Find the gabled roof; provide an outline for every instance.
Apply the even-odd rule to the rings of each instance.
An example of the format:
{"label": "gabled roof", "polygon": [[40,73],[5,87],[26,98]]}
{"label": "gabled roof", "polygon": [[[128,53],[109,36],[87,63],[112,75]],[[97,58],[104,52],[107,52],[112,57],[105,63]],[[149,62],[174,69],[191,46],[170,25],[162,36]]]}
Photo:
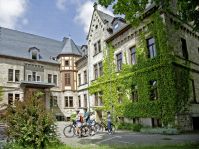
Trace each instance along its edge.
{"label": "gabled roof", "polygon": [[61,53],[58,55],[67,54],[71,54],[80,55],[81,57],[81,50],[74,42],[71,38],[67,38],[65,37],[63,41],[63,44]]}
{"label": "gabled roof", "polygon": [[97,9],[96,3],[94,3],[94,9],[91,19],[89,30],[87,35],[87,39],[89,34],[90,33],[92,21],[95,11],[96,11],[102,20],[102,21],[105,25],[108,21],[108,26],[111,26],[111,22],[113,21],[114,17],[101,11]]}
{"label": "gabled roof", "polygon": [[105,24],[106,22],[107,21],[110,23],[113,21],[114,17],[103,12],[99,10],[97,10],[98,13],[100,17],[103,21]]}

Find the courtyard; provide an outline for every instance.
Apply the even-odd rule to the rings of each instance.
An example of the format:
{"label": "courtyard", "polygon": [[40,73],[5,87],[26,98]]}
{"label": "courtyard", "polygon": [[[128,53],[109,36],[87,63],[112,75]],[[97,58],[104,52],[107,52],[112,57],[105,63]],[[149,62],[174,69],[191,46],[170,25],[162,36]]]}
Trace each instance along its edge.
{"label": "courtyard", "polygon": [[79,138],[75,136],[71,138],[66,138],[63,133],[63,128],[67,125],[66,122],[57,122],[57,130],[60,141],[64,143],[73,147],[76,147],[84,145],[99,146],[97,145],[114,146],[121,146],[119,147],[126,146],[144,146],[163,145],[170,145],[195,143],[199,142],[199,133],[191,133],[175,135],[171,135],[153,134],[146,134],[133,132],[127,131],[122,131],[120,130],[116,131],[116,133],[112,135],[108,135],[107,132],[104,132],[98,133],[93,136]]}

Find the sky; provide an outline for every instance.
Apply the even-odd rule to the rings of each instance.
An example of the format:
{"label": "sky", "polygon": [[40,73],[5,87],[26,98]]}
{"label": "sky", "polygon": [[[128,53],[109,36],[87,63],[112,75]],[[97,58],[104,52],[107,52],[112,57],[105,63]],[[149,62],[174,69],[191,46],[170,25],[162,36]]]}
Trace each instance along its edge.
{"label": "sky", "polygon": [[[86,44],[86,37],[88,32],[93,10],[93,4],[95,0],[0,0],[0,26],[21,31],[46,37],[62,41],[63,37],[70,37],[79,45]],[[97,8],[109,14],[114,15],[110,9],[106,9],[100,6]]]}

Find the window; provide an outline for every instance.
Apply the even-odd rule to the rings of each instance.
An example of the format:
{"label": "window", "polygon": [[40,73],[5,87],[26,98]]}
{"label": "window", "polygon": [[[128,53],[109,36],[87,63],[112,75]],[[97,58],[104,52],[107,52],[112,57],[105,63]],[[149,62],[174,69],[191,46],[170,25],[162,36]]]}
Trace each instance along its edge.
{"label": "window", "polygon": [[73,107],[73,97],[69,97],[69,106],[72,107]]}
{"label": "window", "polygon": [[13,94],[12,93],[8,93],[8,103],[9,105],[13,105]]}
{"label": "window", "polygon": [[78,74],[78,81],[79,85],[78,83],[79,87],[81,84],[81,74]]}
{"label": "window", "polygon": [[32,81],[36,81],[36,72],[32,72]]}
{"label": "window", "polygon": [[52,83],[52,74],[48,74],[48,83]]}
{"label": "window", "polygon": [[152,36],[152,38],[147,39],[147,43],[148,55],[149,58],[153,58],[157,56],[155,45],[155,40]]}
{"label": "window", "polygon": [[116,29],[120,26],[119,25],[117,22],[114,26],[114,29]]}
{"label": "window", "polygon": [[28,75],[28,81],[32,81],[32,75]]}
{"label": "window", "polygon": [[97,64],[95,64],[94,67],[94,79],[97,79],[98,77],[98,71]]}
{"label": "window", "polygon": [[8,81],[13,81],[13,69],[8,69]]}
{"label": "window", "polygon": [[69,107],[69,103],[67,102],[69,102],[68,97],[65,97],[65,107]]}
{"label": "window", "polygon": [[161,127],[162,124],[161,123],[160,119],[153,118],[151,119],[152,123],[152,127]]}
{"label": "window", "polygon": [[87,71],[85,69],[84,74],[84,84],[88,83],[87,82]]}
{"label": "window", "polygon": [[137,85],[133,85],[132,88],[132,101],[138,101],[138,93],[137,88],[138,90]]}
{"label": "window", "polygon": [[154,100],[158,99],[158,95],[157,86],[157,81],[156,80],[152,80],[148,83],[150,83],[150,100]]}
{"label": "window", "polygon": [[57,75],[53,75],[53,82],[57,87]]}
{"label": "window", "polygon": [[15,82],[18,82],[20,78],[20,70],[15,70]]}
{"label": "window", "polygon": [[101,40],[99,40],[95,43],[94,44],[94,56],[102,51],[101,48]]}
{"label": "window", "polygon": [[103,94],[100,90],[99,94],[98,99],[99,97],[99,105],[102,106],[103,106],[102,96]]}
{"label": "window", "polygon": [[131,57],[131,64],[134,64],[132,65],[136,64],[136,49],[137,48],[133,47],[130,49]]}
{"label": "window", "polygon": [[20,94],[15,94],[15,101],[19,101],[20,98]]}
{"label": "window", "polygon": [[87,107],[87,94],[84,94],[84,107]]}
{"label": "window", "polygon": [[97,42],[98,46],[98,53],[102,52],[101,51],[101,40],[100,40]]}
{"label": "window", "polygon": [[69,66],[69,61],[67,60],[65,60],[65,66]]}
{"label": "window", "polygon": [[37,76],[37,82],[40,82],[41,81],[41,77],[39,76]]}
{"label": "window", "polygon": [[98,52],[97,51],[97,44],[95,42],[94,47],[94,54],[95,56]]}
{"label": "window", "polygon": [[95,102],[95,106],[98,106],[98,94],[96,92],[94,95]]}
{"label": "window", "polygon": [[32,51],[32,59],[38,60],[37,59],[37,52],[36,51]]}
{"label": "window", "polygon": [[99,70],[99,76],[102,76],[103,74],[103,69],[102,62],[100,62],[99,64],[98,62]]}
{"label": "window", "polygon": [[116,55],[117,61],[117,71],[120,71],[122,68],[122,53],[120,53]]}
{"label": "window", "polygon": [[188,54],[186,40],[182,38],[181,37],[182,50],[182,54],[185,59],[188,59]]}
{"label": "window", "polygon": [[197,102],[196,98],[195,87],[194,80],[190,79],[190,83],[191,87],[190,85],[191,92],[192,102],[196,104]]}
{"label": "window", "polygon": [[71,84],[70,77],[70,73],[66,73],[65,76],[65,86],[70,86]]}
{"label": "window", "polygon": [[50,99],[50,108],[57,107],[58,107],[58,105],[57,96],[51,96]]}
{"label": "window", "polygon": [[68,97],[67,95],[65,98],[65,107],[73,107],[73,97],[71,96]]}
{"label": "window", "polygon": [[80,108],[81,106],[81,98],[82,97],[78,96],[78,104]]}

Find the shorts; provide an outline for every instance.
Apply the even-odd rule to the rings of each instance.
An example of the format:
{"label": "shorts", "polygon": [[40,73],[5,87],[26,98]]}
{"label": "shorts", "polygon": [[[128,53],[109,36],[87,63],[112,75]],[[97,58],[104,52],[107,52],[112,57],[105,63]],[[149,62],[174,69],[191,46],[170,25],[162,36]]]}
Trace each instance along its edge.
{"label": "shorts", "polygon": [[81,127],[82,125],[82,123],[81,122],[77,122],[77,127]]}

